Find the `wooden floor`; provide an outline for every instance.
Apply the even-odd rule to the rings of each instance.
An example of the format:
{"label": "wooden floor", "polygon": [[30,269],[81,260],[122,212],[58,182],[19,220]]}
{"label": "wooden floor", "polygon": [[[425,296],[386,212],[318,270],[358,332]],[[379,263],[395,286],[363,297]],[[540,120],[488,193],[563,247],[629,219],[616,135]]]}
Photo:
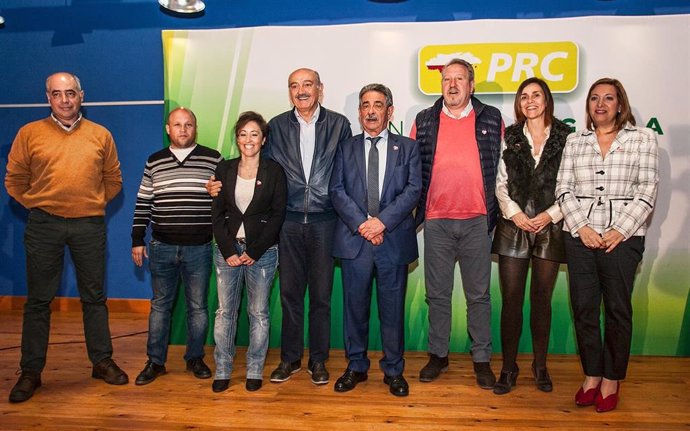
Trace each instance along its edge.
{"label": "wooden floor", "polygon": [[[21,312],[0,312],[0,430],[38,429],[43,430],[188,430],[209,429],[302,430],[515,430],[540,429],[563,430],[690,430],[690,358],[632,357],[627,378],[622,386],[620,407],[611,413],[597,414],[592,407],[580,409],[574,405],[573,396],[582,379],[577,356],[550,356],[549,364],[555,387],[551,395],[537,391],[531,378],[529,356],[519,358],[524,374],[519,377],[516,389],[508,395],[498,396],[475,386],[470,359],[467,354],[453,354],[449,371],[435,382],[422,384],[415,377],[427,359],[424,353],[408,353],[405,375],[410,383],[410,396],[400,399],[389,394],[377,366],[370,373],[370,379],[347,394],[334,393],[332,384],[344,369],[343,351],[333,351],[328,366],[331,373],[331,385],[315,387],[304,370],[282,384],[266,383],[260,391],[251,394],[244,389],[244,348],[239,352],[236,370],[229,390],[218,395],[211,391],[211,379],[199,380],[184,371],[182,346],[171,346],[166,374],[148,386],[111,386],[90,377],[91,370],[83,343],[50,345],[47,366],[42,375],[43,385],[27,403],[9,404],[6,397],[15,382],[20,352],[18,347],[21,329]],[[114,339],[115,359],[128,373],[132,382],[145,363],[146,333]],[[82,340],[81,314],[72,312],[53,313],[51,344]],[[147,320],[144,314],[111,313],[111,329],[115,337],[147,330]],[[266,363],[266,376],[279,361],[278,350],[271,350]],[[207,359],[213,368],[212,348],[207,346]],[[495,357],[495,372],[499,362]]]}

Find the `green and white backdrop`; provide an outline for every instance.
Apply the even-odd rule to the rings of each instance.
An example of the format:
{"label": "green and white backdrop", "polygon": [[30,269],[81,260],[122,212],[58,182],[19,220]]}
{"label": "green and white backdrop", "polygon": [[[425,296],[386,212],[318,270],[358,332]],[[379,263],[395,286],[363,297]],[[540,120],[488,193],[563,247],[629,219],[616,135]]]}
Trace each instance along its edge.
{"label": "green and white backdrop", "polygon": [[[506,124],[512,124],[515,85],[532,74],[545,78],[555,90],[555,115],[577,129],[584,128],[585,97],[590,84],[602,76],[618,77],[627,89],[638,125],[647,125],[657,131],[660,153],[659,195],[646,240],[646,251],[636,279],[633,301],[634,309],[633,354],[664,355],[690,355],[690,224],[687,217],[690,209],[690,99],[688,42],[690,38],[690,15],[643,17],[594,17],[535,20],[488,20],[426,23],[385,23],[300,27],[265,27],[215,30],[163,31],[166,112],[178,106],[190,107],[199,119],[198,143],[219,150],[226,158],[238,156],[232,130],[239,113],[250,109],[259,112],[267,119],[290,108],[287,87],[288,73],[302,66],[318,70],[325,86],[323,105],[349,117],[355,134],[360,132],[357,116],[357,93],[363,85],[378,81],[392,88],[396,114],[390,125],[392,132],[408,134],[416,114],[438,98],[438,65],[451,56],[462,56],[472,61],[476,68],[478,98],[501,109]],[[410,266],[406,303],[406,349],[426,350],[428,308],[424,300],[423,257]],[[566,267],[562,265],[553,298],[553,320],[550,345],[551,353],[576,353],[569,300]],[[451,350],[464,353],[469,350],[464,299],[459,273],[456,269]],[[342,286],[339,271],[336,267],[333,287],[331,345],[342,349]],[[492,329],[495,351],[500,351],[499,324],[501,304],[496,264],[492,264]],[[271,347],[279,347],[281,311],[277,279],[271,297]],[[177,298],[172,343],[185,343],[184,302]],[[381,348],[375,299],[371,309],[370,351]],[[240,316],[238,344],[247,344],[247,318],[244,310]],[[532,351],[527,317],[519,350]],[[217,303],[214,279],[209,299],[211,326]],[[419,233],[420,256],[424,256],[422,237]],[[529,301],[525,301],[525,313],[529,313]],[[214,342],[211,329],[207,341]]]}

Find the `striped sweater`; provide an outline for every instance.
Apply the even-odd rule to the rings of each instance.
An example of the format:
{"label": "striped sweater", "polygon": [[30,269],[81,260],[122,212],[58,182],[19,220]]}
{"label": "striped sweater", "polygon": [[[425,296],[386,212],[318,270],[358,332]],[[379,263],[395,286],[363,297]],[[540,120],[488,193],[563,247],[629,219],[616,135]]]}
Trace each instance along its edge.
{"label": "striped sweater", "polygon": [[211,208],[212,200],[204,186],[215,170],[222,157],[218,152],[201,145],[197,145],[182,163],[166,148],[151,155],[146,164],[143,177],[138,191],[132,229],[132,246],[143,246],[147,227],[150,223],[152,227],[152,238],[171,245],[200,245],[212,240]]}

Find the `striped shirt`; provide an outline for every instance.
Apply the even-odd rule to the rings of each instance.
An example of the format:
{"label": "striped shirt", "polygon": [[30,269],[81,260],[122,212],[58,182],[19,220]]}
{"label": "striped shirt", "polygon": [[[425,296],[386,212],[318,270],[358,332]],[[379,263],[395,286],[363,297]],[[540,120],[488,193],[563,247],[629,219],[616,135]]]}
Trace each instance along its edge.
{"label": "striped shirt", "polygon": [[145,245],[144,239],[147,226],[151,224],[153,238],[167,244],[180,245],[197,245],[209,242],[212,238],[211,206],[212,200],[205,188],[205,184],[214,173],[217,165],[223,157],[216,151],[197,144],[194,149],[183,161],[179,161],[168,148],[159,151],[151,155],[146,163],[143,177],[138,191],[132,229],[132,247]]}
{"label": "striped shirt", "polygon": [[629,124],[619,131],[611,146],[607,155],[603,159],[595,132],[588,130],[580,131],[569,136],[564,149],[556,187],[556,195],[565,220],[564,229],[577,237],[577,231],[582,227],[588,225],[600,234],[612,229],[618,230],[626,240],[632,236],[643,236],[646,232],[646,221],[654,207],[657,192],[658,176],[658,146],[655,133],[650,129],[636,127]]}

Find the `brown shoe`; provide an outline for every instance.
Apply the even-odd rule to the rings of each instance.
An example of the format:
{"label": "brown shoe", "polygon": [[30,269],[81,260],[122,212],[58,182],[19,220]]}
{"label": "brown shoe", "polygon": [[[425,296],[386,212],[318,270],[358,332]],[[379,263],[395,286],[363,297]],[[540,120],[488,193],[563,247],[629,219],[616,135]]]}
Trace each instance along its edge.
{"label": "brown shoe", "polygon": [[10,403],[17,403],[26,401],[32,397],[36,389],[41,386],[41,382],[40,373],[28,370],[23,370],[17,382],[10,392],[9,399]]}
{"label": "brown shoe", "polygon": [[128,375],[121,369],[117,365],[110,357],[101,361],[93,366],[92,377],[95,378],[102,379],[107,383],[113,385],[123,385],[128,383]]}

